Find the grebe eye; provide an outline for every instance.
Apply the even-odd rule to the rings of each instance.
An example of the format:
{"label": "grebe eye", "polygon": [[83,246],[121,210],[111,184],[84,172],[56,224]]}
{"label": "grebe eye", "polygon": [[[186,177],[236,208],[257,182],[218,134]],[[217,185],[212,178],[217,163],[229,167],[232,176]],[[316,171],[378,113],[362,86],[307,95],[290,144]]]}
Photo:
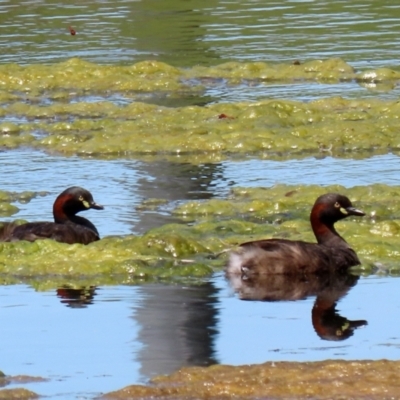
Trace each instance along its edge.
{"label": "grebe eye", "polygon": [[79,197],[79,201],[82,201],[82,203],[84,199],[82,195]]}
{"label": "grebe eye", "polygon": [[339,202],[336,202],[334,205],[335,208],[340,208],[341,206]]}

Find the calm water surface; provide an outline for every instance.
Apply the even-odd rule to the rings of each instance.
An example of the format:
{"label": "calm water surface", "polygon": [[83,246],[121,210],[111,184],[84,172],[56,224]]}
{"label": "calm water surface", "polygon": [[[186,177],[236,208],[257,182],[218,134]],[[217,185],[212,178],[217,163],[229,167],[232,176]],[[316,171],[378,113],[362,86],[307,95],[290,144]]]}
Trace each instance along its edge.
{"label": "calm water surface", "polygon": [[[264,302],[242,301],[220,273],[198,286],[164,285],[123,286],[94,288],[79,298],[65,290],[41,293],[26,285],[0,286],[0,313],[3,323],[0,332],[0,351],[3,360],[2,367],[7,374],[37,375],[48,378],[48,382],[23,385],[34,391],[55,398],[93,397],[96,393],[114,390],[133,383],[145,383],[154,375],[171,373],[182,366],[193,365],[261,363],[270,360],[308,361],[332,358],[359,359],[400,358],[400,333],[391,318],[399,312],[398,279],[385,277],[362,278],[337,305],[339,314],[350,320],[364,320],[369,323],[345,341],[325,341],[317,335],[311,322],[311,312],[316,296],[295,302]],[[378,183],[398,186],[399,155],[391,154],[357,160],[326,157],[318,159],[312,157],[299,160],[276,161],[252,159],[194,166],[162,160],[148,163],[136,160],[98,160],[49,156],[39,152],[19,150],[0,153],[3,174],[2,189],[19,191],[40,189],[49,191],[49,195],[36,197],[27,204],[16,204],[22,210],[15,216],[32,220],[50,219],[53,198],[68,185],[83,185],[90,188],[97,201],[105,205],[104,212],[90,211],[90,217],[103,235],[139,233],[173,220],[170,212],[177,203],[190,199],[204,199],[226,196],[233,186],[271,186],[277,183],[292,184],[341,184],[348,187]],[[161,212],[137,212],[136,207],[145,199],[155,197],[170,200]],[[29,161],[23,171],[18,165],[21,159]],[[60,171],[68,171],[60,181]],[[384,303],[386,313],[380,312]]]}
{"label": "calm water surface", "polygon": [[[114,390],[135,382],[144,383],[154,375],[170,373],[182,366],[195,365],[261,363],[267,361],[296,361],[334,359],[400,359],[400,333],[397,325],[392,323],[400,308],[400,300],[393,294],[398,292],[398,279],[381,277],[362,278],[338,304],[338,314],[350,320],[364,320],[369,324],[354,331],[354,335],[343,341],[322,341],[313,328],[310,316],[315,297],[295,302],[256,302],[239,300],[222,275],[216,275],[197,287],[184,287],[177,285],[156,285],[105,287],[96,289],[86,301],[67,300],[54,292],[39,293],[24,285],[10,287],[0,286],[2,328],[0,332],[0,347],[3,363],[8,374],[20,374],[39,375],[48,378],[49,382],[25,384],[27,388],[52,398],[91,398],[101,392]],[[381,304],[386,304],[382,314]]]}
{"label": "calm water surface", "polygon": [[[301,184],[315,184],[323,186],[338,184],[347,187],[370,185],[376,183],[399,185],[398,167],[400,158],[397,154],[378,155],[363,159],[340,159],[327,156],[320,158],[310,157],[298,160],[277,161],[252,159],[195,165],[163,160],[148,162],[133,160],[99,160],[74,157],[65,158],[31,150],[16,150],[0,153],[0,162],[3,174],[1,189],[9,191],[46,191],[47,195],[37,197],[25,204],[14,203],[21,210],[10,219],[20,218],[35,221],[52,220],[52,205],[55,197],[67,187],[76,185],[85,187],[92,192],[97,202],[105,206],[105,210],[101,211],[90,210],[86,213],[98,228],[101,235],[121,235],[142,233],[152,228],[174,220],[171,214],[172,209],[181,202],[188,200],[218,198],[226,197],[232,187],[270,187],[276,184],[296,185]],[[167,199],[167,204],[156,211],[138,211],[137,207],[148,198]],[[24,168],[20,167],[23,158]]]}
{"label": "calm water surface", "polygon": [[[296,302],[273,302],[241,301],[221,275],[217,274],[195,287],[161,284],[88,288],[83,297],[65,290],[38,292],[26,285],[0,286],[0,313],[2,320],[0,335],[1,370],[10,375],[27,374],[49,378],[48,382],[22,385],[36,392],[55,399],[92,398],[101,392],[115,390],[132,383],[145,382],[154,375],[168,373],[184,365],[259,363],[272,360],[375,359],[400,359],[400,331],[392,319],[399,314],[398,279],[389,277],[361,278],[338,303],[336,314],[350,320],[364,320],[369,323],[344,341],[324,341],[315,331],[311,316],[315,296]],[[397,68],[400,55],[398,28],[400,5],[380,1],[260,1],[175,0],[58,2],[47,0],[26,1],[0,0],[0,62],[6,64],[56,63],[76,56],[95,63],[130,64],[143,60],[154,59],[180,67],[218,64],[229,61],[289,62],[340,56],[357,69],[384,67]],[[100,160],[58,157],[27,149],[15,151],[0,152],[1,189],[13,191],[47,191],[48,195],[37,197],[27,204],[17,204],[21,211],[15,217],[33,220],[50,220],[53,198],[69,185],[81,185],[91,190],[98,202],[105,205],[105,210],[88,214],[103,236],[139,233],[174,220],[170,212],[179,202],[225,196],[233,186],[271,186],[277,183],[294,184],[340,184],[348,187],[378,183],[398,185],[399,155],[376,155],[363,159],[339,159],[328,156],[280,161],[249,159],[197,165],[167,161],[161,157],[150,162],[135,160]],[[362,86],[352,82],[331,85],[311,83],[225,86],[223,82],[207,89],[202,98],[171,100],[155,94],[138,95],[138,100],[173,106],[222,101],[250,101],[272,97],[305,101],[327,96],[399,98],[399,87]],[[166,198],[167,204],[157,212],[137,210],[137,206],[147,198]],[[100,101],[94,94],[88,94],[87,101]],[[111,101],[126,102],[117,93]],[[69,35],[69,25],[77,31],[75,36]]]}

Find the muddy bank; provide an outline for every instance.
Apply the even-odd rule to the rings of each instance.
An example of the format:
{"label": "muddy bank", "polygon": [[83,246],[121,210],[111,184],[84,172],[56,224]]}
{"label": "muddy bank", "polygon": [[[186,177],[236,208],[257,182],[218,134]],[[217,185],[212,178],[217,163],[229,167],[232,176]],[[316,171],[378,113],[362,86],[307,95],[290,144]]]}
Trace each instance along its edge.
{"label": "muddy bank", "polygon": [[195,398],[220,399],[238,398],[243,399],[257,399],[261,398],[276,399],[357,399],[361,398],[376,399],[399,399],[400,385],[397,378],[400,371],[400,362],[383,360],[377,361],[329,361],[300,363],[290,362],[269,362],[260,365],[230,366],[219,365],[206,368],[184,368],[170,375],[155,378],[149,386],[133,385],[104,395],[101,399],[148,399],[152,398],[171,399],[191,399]]}

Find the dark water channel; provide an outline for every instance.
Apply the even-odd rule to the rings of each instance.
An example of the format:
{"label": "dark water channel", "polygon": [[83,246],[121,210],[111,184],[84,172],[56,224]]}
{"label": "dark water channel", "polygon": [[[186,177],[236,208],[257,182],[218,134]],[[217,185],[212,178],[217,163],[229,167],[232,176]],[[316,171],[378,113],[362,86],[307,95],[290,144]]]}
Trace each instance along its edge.
{"label": "dark water channel", "polygon": [[[196,286],[158,284],[89,288],[82,294],[63,289],[39,293],[25,284],[0,286],[0,338],[1,370],[10,375],[26,374],[48,378],[47,382],[22,385],[51,399],[92,398],[100,393],[118,389],[129,384],[146,382],[155,375],[170,373],[182,366],[194,365],[259,363],[278,360],[305,361],[332,359],[400,359],[400,330],[393,320],[399,314],[398,278],[375,276],[361,278],[348,287],[348,294],[338,298],[337,310],[330,316],[369,323],[344,340],[331,341],[315,329],[313,310],[316,295],[298,301],[266,302],[241,300],[220,272]],[[176,0],[57,2],[48,0],[20,1],[0,0],[0,64],[37,64],[54,63],[77,57],[94,63],[129,64],[153,58],[179,67],[219,64],[230,61],[294,62],[323,58],[340,57],[357,69],[385,67],[396,68],[400,58],[399,27],[400,5],[379,1],[260,1]],[[47,195],[37,197],[27,204],[17,204],[21,211],[13,217],[34,221],[50,219],[53,197],[70,185],[80,185],[89,189],[106,210],[87,213],[103,236],[141,234],[154,227],[174,221],[171,211],[176,205],[187,200],[225,197],[233,186],[271,186],[277,183],[356,186],[378,183],[398,186],[399,156],[392,153],[359,159],[332,158],[329,154],[281,161],[262,160],[253,155],[243,159],[196,165],[159,157],[149,161],[131,159],[101,160],[51,155],[29,149],[0,152],[1,189],[11,191],[46,191]],[[173,106],[223,101],[249,101],[272,97],[305,101],[328,96],[399,98],[398,86],[362,86],[355,83],[323,84],[299,82],[291,85],[276,84],[255,86],[245,84],[231,87],[221,84],[208,89],[201,98],[172,100],[151,94],[138,94],[138,100]],[[148,198],[164,199],[167,203],[156,211],[137,209]],[[88,101],[97,101],[94,94],[88,94]],[[78,33],[70,35],[70,25]]]}

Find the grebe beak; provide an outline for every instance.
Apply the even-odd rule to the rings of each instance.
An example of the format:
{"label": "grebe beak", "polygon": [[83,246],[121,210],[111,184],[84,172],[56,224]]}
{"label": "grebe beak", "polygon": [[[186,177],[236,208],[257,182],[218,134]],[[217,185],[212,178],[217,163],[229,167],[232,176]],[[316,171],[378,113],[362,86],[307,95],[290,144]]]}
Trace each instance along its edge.
{"label": "grebe beak", "polygon": [[101,205],[94,202],[91,202],[90,205],[89,209],[90,208],[98,210],[103,210],[104,208],[105,207]]}
{"label": "grebe beak", "polygon": [[345,208],[345,210],[347,213],[347,215],[364,216],[365,216],[365,214],[364,212],[360,210],[355,208],[356,207],[349,207]]}

